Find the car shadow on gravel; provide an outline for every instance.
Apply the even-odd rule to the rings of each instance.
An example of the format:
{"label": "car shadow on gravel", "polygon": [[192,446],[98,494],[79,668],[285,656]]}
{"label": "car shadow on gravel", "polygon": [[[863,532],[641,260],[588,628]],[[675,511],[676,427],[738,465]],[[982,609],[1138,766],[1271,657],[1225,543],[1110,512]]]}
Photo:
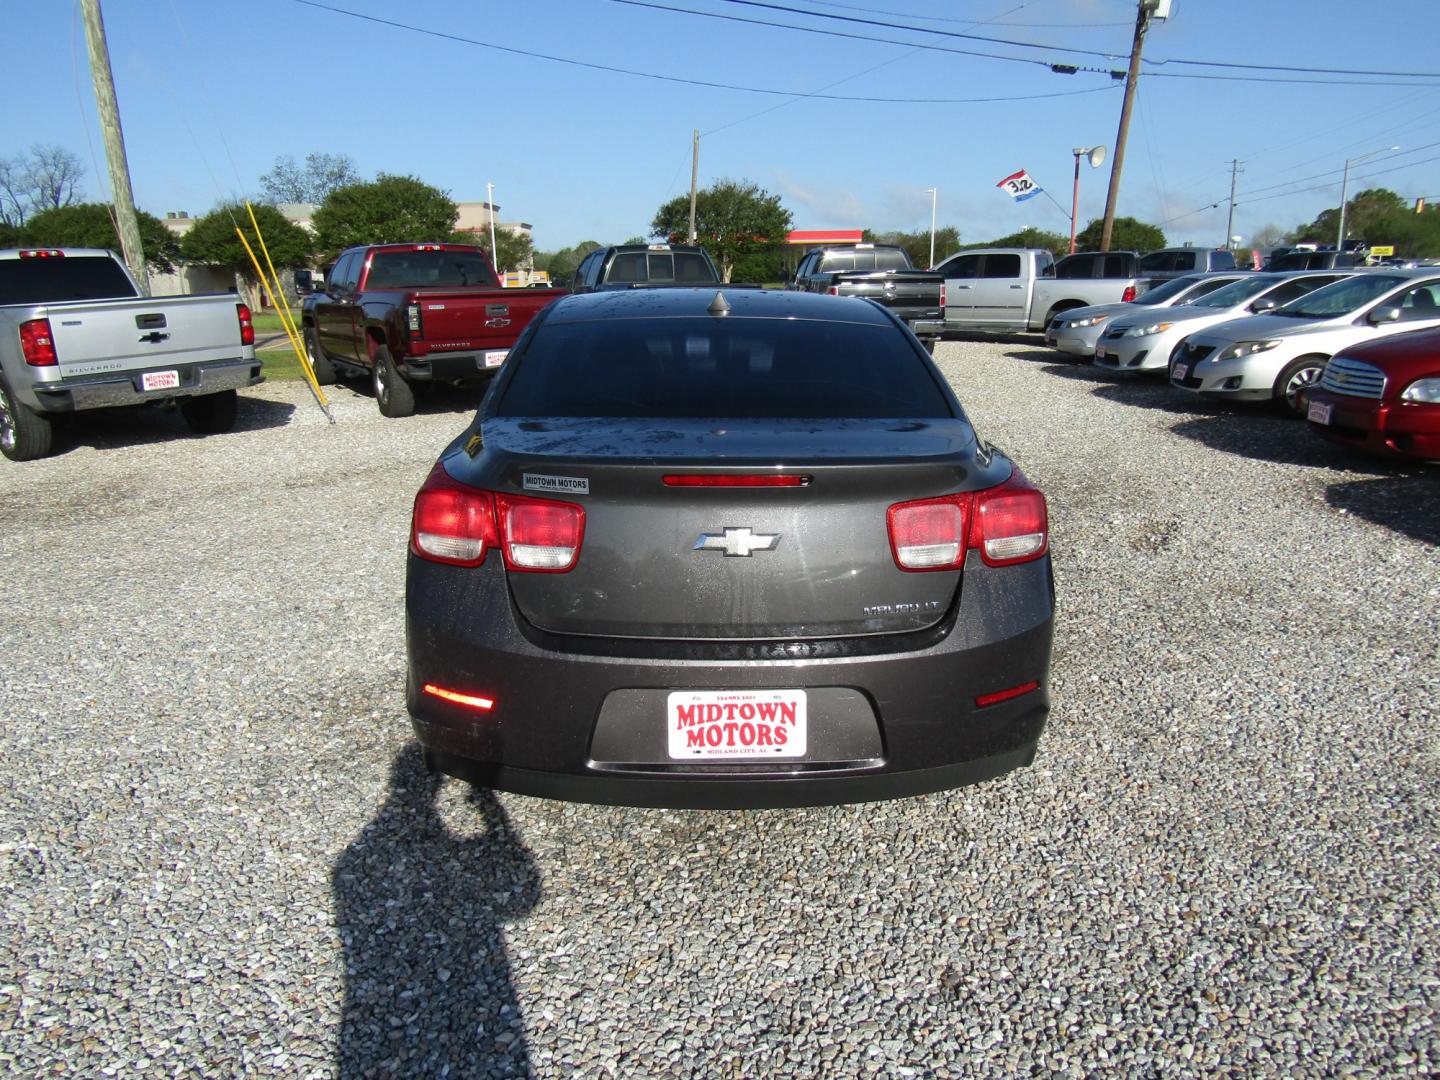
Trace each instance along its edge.
{"label": "car shadow on gravel", "polygon": [[[473,413],[477,411],[488,385],[465,387],[438,384],[427,387],[417,387],[415,395],[416,415],[439,415],[447,413]],[[374,401],[374,391],[368,379],[341,378],[327,389],[328,393],[338,391]]]}
{"label": "car shadow on gravel", "polygon": [[181,439],[224,438],[226,434],[287,426],[296,410],[293,404],[251,397],[243,394],[239,397],[236,421],[230,432],[213,435],[198,435],[187,424],[177,407],[151,406],[96,409],[62,416],[55,432],[55,454],[61,455],[80,448],[107,450],[164,443]]}
{"label": "car shadow on gravel", "polygon": [[1433,546],[1440,546],[1440,468],[1432,466],[1422,473],[1408,476],[1392,476],[1335,483],[1326,489],[1325,497],[1328,504],[1344,513],[1358,517]]}
{"label": "car shadow on gravel", "polygon": [[1024,345],[1035,346],[1037,350],[1053,355],[1055,350],[1043,345],[1043,336],[1039,334],[962,332],[947,331],[941,340],[947,341],[988,344]]}
{"label": "car shadow on gravel", "polygon": [[502,924],[530,913],[540,897],[540,879],[531,855],[511,829],[505,811],[491,792],[472,788],[467,798],[475,817],[473,833],[458,835],[441,819],[435,802],[444,780],[427,772],[413,742],[394,759],[386,803],[336,861],[332,874],[337,927],[344,951],[345,995],[338,1050],[338,1075],[343,1078],[435,1076],[531,1076],[528,1048],[501,931]]}
{"label": "car shadow on gravel", "polygon": [[1265,416],[1264,411],[1229,402],[1211,400],[1173,387],[1161,377],[1133,376],[1117,376],[1095,369],[1103,385],[1094,388],[1094,395],[1119,404],[1152,409],[1183,415],[1200,416],[1232,415]]}
{"label": "car shadow on gravel", "polygon": [[1270,462],[1400,478],[1414,472],[1415,466],[1368,456],[1329,442],[1312,433],[1303,420],[1284,417],[1265,409],[1246,409],[1237,406],[1231,411],[1198,417],[1175,424],[1170,431],[1219,451]]}

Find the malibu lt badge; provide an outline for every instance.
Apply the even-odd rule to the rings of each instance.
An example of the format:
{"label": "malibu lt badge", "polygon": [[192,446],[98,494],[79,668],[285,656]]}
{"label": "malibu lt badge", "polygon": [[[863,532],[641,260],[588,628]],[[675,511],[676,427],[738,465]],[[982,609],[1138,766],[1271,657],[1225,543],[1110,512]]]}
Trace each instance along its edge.
{"label": "malibu lt badge", "polygon": [[774,550],[780,538],[780,534],[755,534],[749,527],[737,528],[726,527],[721,534],[701,533],[693,545],[692,550],[719,550],[727,557],[751,557],[755,551]]}

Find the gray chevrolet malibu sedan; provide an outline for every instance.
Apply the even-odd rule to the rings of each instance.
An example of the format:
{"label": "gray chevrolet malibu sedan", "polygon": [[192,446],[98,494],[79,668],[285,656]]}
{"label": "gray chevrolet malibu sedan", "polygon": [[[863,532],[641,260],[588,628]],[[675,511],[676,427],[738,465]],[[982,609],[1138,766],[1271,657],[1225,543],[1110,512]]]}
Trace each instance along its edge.
{"label": "gray chevrolet malibu sedan", "polygon": [[444,451],[414,502],[407,584],[408,707],[429,767],[489,787],[551,798],[627,805],[726,808],[849,803],[930,792],[985,780],[1031,763],[1047,714],[1054,597],[1046,502],[1007,456],[978,437],[949,386],[914,336],[886,309],[860,298],[709,288],[572,295],[547,307],[515,345],[471,425]]}

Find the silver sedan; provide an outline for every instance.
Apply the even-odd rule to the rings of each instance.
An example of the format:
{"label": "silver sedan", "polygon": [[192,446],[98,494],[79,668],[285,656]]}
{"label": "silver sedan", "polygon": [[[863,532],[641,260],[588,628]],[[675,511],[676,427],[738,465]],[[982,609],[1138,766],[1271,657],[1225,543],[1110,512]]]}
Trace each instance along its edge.
{"label": "silver sedan", "polygon": [[1135,312],[1138,307],[1168,307],[1187,303],[1232,282],[1245,275],[1241,270],[1184,276],[1163,282],[1130,302],[1070,309],[1056,316],[1046,328],[1045,339],[1047,344],[1070,356],[1087,361],[1094,356],[1096,345],[1110,320],[1115,316]]}

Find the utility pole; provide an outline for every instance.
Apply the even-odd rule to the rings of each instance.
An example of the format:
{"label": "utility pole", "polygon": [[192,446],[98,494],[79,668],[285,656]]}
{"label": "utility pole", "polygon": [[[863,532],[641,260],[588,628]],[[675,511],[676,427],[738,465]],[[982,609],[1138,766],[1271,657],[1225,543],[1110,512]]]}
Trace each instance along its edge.
{"label": "utility pole", "polygon": [[692,171],[690,191],[688,243],[693,246],[697,241],[696,227],[696,204],[697,200],[699,129],[695,129],[693,133],[692,150]]}
{"label": "utility pole", "polygon": [[1228,217],[1224,240],[1221,246],[1228,250],[1231,244],[1235,201],[1236,178],[1239,172],[1243,171],[1242,163],[1237,160],[1232,160],[1232,179],[1230,188]]}
{"label": "utility pole", "polygon": [[1137,90],[1143,44],[1154,5],[1154,0],[1139,0],[1139,4],[1125,89],[1106,203],[1100,248],[1102,252],[1110,249],[1116,207],[1134,98]]}
{"label": "utility pole", "polygon": [[101,129],[107,155],[117,228],[124,259],[136,280],[143,296],[150,293],[120,120],[99,0],[81,0],[81,4]]}

